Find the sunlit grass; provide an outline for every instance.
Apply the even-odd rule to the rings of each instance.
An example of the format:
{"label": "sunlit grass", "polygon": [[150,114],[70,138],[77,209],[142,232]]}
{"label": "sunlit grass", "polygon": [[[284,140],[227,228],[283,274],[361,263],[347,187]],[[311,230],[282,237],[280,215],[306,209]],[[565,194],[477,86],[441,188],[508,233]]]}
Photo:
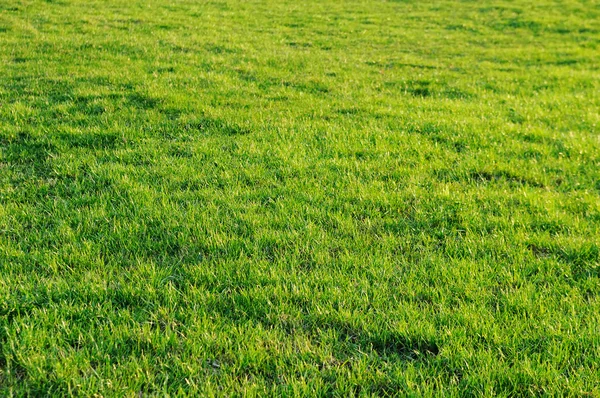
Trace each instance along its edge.
{"label": "sunlit grass", "polygon": [[600,197],[600,7],[592,1],[302,1],[77,1],[3,0],[0,4],[0,395],[117,396],[157,395],[478,396],[600,395]]}

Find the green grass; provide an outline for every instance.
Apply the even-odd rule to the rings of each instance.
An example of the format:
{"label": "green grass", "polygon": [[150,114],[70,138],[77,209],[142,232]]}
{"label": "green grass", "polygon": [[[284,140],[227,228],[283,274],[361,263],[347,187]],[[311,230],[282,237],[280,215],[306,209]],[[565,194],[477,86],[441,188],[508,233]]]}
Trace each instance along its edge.
{"label": "green grass", "polygon": [[2,0],[0,7],[0,396],[276,395],[359,396],[600,396],[600,3],[593,1],[404,1]]}

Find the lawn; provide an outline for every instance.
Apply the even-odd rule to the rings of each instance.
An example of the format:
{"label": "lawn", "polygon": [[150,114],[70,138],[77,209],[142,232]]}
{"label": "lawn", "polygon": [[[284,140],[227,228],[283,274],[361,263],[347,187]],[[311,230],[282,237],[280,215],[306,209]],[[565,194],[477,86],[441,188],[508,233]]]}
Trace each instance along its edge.
{"label": "lawn", "polygon": [[600,3],[593,1],[274,0],[226,1],[186,0],[1,0],[0,5],[0,396],[407,396],[600,396]]}

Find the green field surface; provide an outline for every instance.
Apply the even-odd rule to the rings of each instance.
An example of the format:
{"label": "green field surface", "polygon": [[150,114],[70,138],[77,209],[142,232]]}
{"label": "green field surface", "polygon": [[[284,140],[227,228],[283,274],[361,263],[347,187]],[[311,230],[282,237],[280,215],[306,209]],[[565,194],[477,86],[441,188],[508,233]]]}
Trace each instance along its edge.
{"label": "green field surface", "polygon": [[207,1],[201,0],[0,0],[0,396],[289,396],[474,396],[600,396],[600,2],[591,0],[386,1],[296,0]]}

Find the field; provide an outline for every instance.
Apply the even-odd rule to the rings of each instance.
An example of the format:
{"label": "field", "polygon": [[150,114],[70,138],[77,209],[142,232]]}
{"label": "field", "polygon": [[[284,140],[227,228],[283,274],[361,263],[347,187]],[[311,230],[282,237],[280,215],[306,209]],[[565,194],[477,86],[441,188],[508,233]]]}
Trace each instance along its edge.
{"label": "field", "polygon": [[144,396],[148,395],[261,396],[600,396],[600,3],[590,0],[391,1],[291,0],[209,1],[199,0],[1,0],[0,5],[0,396]]}

